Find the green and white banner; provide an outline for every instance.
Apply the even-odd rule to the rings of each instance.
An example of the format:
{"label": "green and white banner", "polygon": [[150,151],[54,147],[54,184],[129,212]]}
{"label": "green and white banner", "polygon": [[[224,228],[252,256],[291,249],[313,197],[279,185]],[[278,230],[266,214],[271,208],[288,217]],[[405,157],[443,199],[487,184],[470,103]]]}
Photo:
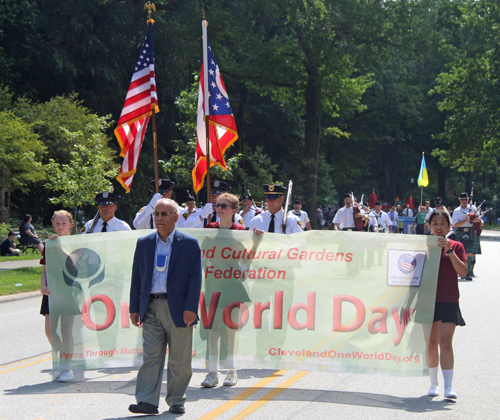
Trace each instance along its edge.
{"label": "green and white banner", "polygon": [[[290,235],[266,234],[258,236],[251,232],[208,229],[182,229],[199,240],[203,256],[203,289],[200,301],[200,321],[194,331],[193,368],[263,368],[375,373],[399,375],[426,375],[428,370],[426,351],[433,315],[440,254],[436,238],[428,236],[326,231],[312,231]],[[128,307],[131,271],[136,239],[154,231],[135,231],[61,237],[46,244],[50,313],[55,346],[54,368],[93,369],[108,367],[140,366],[142,362],[142,331],[130,324]]]}

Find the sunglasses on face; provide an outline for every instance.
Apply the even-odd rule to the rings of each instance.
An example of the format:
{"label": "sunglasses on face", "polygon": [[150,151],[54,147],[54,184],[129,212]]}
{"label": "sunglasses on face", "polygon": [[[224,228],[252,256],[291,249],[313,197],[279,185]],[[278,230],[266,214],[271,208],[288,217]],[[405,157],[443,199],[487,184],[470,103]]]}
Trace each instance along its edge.
{"label": "sunglasses on face", "polygon": [[468,198],[460,198],[460,201],[468,201]]}
{"label": "sunglasses on face", "polygon": [[230,209],[230,205],[225,203],[218,203],[213,207],[218,208],[220,208],[224,210],[229,207]]}

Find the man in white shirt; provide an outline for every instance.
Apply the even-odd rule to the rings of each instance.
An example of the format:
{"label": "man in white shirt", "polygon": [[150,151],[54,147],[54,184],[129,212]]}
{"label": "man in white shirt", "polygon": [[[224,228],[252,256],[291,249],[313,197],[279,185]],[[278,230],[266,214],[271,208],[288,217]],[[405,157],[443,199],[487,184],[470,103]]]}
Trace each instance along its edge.
{"label": "man in white shirt", "polygon": [[376,201],[374,209],[370,214],[370,224],[377,228],[379,233],[385,233],[387,229],[389,233],[392,233],[392,223],[387,214],[382,211],[382,206],[380,201]]}
{"label": "man in white shirt", "polygon": [[119,200],[119,196],[110,192],[102,192],[96,195],[95,200],[98,205],[98,214],[86,223],[80,232],[82,234],[107,232],[131,230],[130,226],[125,222],[115,217],[115,213],[117,209],[117,204]]}
{"label": "man in white shirt", "polygon": [[188,192],[188,195],[185,202],[186,208],[182,209],[179,215],[179,218],[176,224],[176,228],[181,228],[185,227],[185,224],[190,215],[195,213],[197,209],[196,208],[196,202],[194,197]]}
{"label": "man in white shirt", "polygon": [[[133,223],[134,229],[152,229],[156,228],[154,221],[153,214],[156,203],[162,198],[172,199],[173,189],[176,183],[168,179],[159,179],[159,193],[155,193],[147,206],[142,207],[136,214]],[[151,180],[150,185],[153,192],[156,190],[155,185],[155,180]],[[179,207],[178,210],[178,214],[182,214],[183,209]],[[180,223],[185,219],[179,216],[178,223]],[[180,227],[178,224],[176,227]]]}
{"label": "man in white shirt", "polygon": [[301,220],[304,230],[311,230],[310,220],[307,213],[306,212],[301,210],[302,206],[301,201],[299,200],[295,200],[293,206],[294,210],[290,210],[289,213],[297,217]]}
{"label": "man in white shirt", "polygon": [[392,224],[392,233],[397,233],[398,229],[398,219],[399,217],[395,206],[392,206],[390,211],[387,214]]}
{"label": "man in white shirt", "polygon": [[254,217],[250,223],[249,230],[258,230],[266,232],[282,234],[285,233],[288,234],[302,232],[302,222],[295,216],[287,213],[286,222],[286,227],[285,232],[283,232],[283,217],[284,213],[282,206],[284,199],[284,195],[287,191],[287,188],[276,184],[266,184],[263,187],[268,210]]}
{"label": "man in white shirt", "polygon": [[412,209],[411,209],[409,204],[407,204],[406,207],[403,212],[403,216],[406,217],[413,217],[413,213]]}
{"label": "man in white shirt", "polygon": [[344,207],[340,208],[335,215],[333,221],[334,226],[334,230],[341,230],[345,231],[350,230],[355,230],[355,224],[354,217],[359,218],[363,217],[361,212],[353,216],[352,198],[350,194],[346,193],[344,196]]}
{"label": "man in white shirt", "polygon": [[239,214],[242,218],[245,226],[248,231],[249,229],[250,223],[253,218],[262,212],[255,206],[253,201],[251,195],[244,195],[242,201],[242,205],[243,209],[241,210]]}
{"label": "man in white shirt", "polygon": [[[464,246],[467,257],[468,269],[465,280],[472,280],[474,275],[473,270],[476,262],[475,257],[476,254],[482,254],[481,249],[479,235],[478,237],[473,223],[478,223],[482,226],[484,223],[481,218],[475,215],[476,207],[469,203],[469,198],[466,192],[459,194],[460,206],[453,211],[452,222],[455,229],[456,240],[460,241]],[[471,213],[474,213],[475,218],[471,218]]]}

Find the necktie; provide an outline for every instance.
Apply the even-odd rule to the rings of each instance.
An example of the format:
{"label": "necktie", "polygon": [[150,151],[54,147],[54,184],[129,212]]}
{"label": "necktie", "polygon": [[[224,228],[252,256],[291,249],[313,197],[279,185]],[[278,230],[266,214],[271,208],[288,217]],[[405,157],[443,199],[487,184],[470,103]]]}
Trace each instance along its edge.
{"label": "necktie", "polygon": [[274,220],[275,216],[273,213],[271,216],[271,220],[269,226],[268,232],[270,232],[274,233],[275,231],[275,225]]}
{"label": "necktie", "polygon": [[217,216],[216,210],[215,212],[214,210],[211,220],[211,222],[216,222]]}
{"label": "necktie", "polygon": [[103,222],[103,224],[101,232],[107,232],[106,225],[107,227],[107,222]]}

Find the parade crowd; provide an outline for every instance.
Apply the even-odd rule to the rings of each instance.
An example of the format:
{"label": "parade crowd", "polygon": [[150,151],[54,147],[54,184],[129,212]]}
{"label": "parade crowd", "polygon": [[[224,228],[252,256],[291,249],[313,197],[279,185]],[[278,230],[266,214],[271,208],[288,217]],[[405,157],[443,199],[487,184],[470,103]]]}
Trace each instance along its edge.
{"label": "parade crowd", "polygon": [[[157,229],[138,240],[133,263],[130,296],[130,318],[134,326],[142,327],[144,347],[143,364],[139,371],[136,389],[137,404],[130,405],[129,410],[134,413],[157,414],[167,347],[169,354],[167,369],[167,390],[166,401],[172,414],[181,414],[185,412],[186,391],[191,378],[192,328],[198,321],[198,307],[202,284],[202,265],[200,245],[197,240],[182,232],[177,228],[198,228],[248,230],[257,236],[269,233],[290,234],[311,230],[311,223],[299,200],[294,201],[292,210],[284,214],[283,205],[288,189],[278,184],[263,185],[265,203],[259,209],[249,194],[241,198],[231,193],[231,187],[225,181],[211,181],[210,186],[210,202],[197,209],[195,199],[190,195],[182,206],[171,199],[174,183],[167,179],[160,179],[159,192],[154,194],[150,202],[138,211],[132,225],[137,229]],[[366,203],[357,203],[353,194],[344,194],[344,207],[318,209],[316,215],[319,227],[326,225],[332,230],[389,233],[399,233],[399,217],[414,218],[412,228],[418,234],[435,235],[441,248],[441,262],[439,270],[434,319],[428,346],[431,387],[427,393],[431,396],[439,396],[438,367],[441,366],[445,385],[445,398],[456,398],[456,393],[452,386],[453,370],[452,338],[455,327],[465,325],[459,307],[458,276],[470,281],[474,276],[475,255],[481,254],[480,239],[482,220],[477,208],[471,203],[466,192],[459,195],[460,205],[453,210],[444,206],[440,198],[436,199],[433,207],[426,201],[415,215],[409,205],[404,208],[392,207],[385,213],[379,200],[371,210]],[[62,351],[70,354],[74,345],[71,333],[74,317],[49,317],[49,290],[45,265],[45,249],[42,247],[42,263],[41,291],[43,295],[41,314],[45,316],[45,329],[47,337],[56,355]],[[87,234],[131,230],[130,225],[114,216],[120,199],[113,192],[101,192],[95,197],[99,213],[84,225],[80,233]],[[68,211],[55,211],[52,221],[56,232],[50,239],[70,234],[74,219]],[[218,360],[209,362],[209,371],[201,386],[209,388],[218,385]],[[41,247],[41,242],[32,229],[29,214],[21,226],[22,232],[33,244]],[[223,386],[234,386],[237,382],[237,373],[233,366],[229,364]],[[53,371],[54,378],[61,382],[74,381],[73,371]],[[11,234],[2,245],[2,255],[15,252]],[[60,336],[55,333],[59,322]],[[150,184],[154,192],[155,180]]]}

